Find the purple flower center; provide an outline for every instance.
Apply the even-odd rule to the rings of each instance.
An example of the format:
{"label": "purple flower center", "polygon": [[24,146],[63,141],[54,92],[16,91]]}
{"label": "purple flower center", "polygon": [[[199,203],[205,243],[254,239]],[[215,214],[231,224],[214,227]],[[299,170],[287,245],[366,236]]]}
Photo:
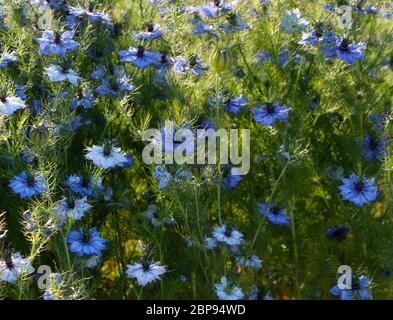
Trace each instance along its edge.
{"label": "purple flower center", "polygon": [[107,144],[104,146],[103,153],[106,157],[109,157],[111,155],[112,151],[112,147],[108,144]]}
{"label": "purple flower center", "polygon": [[7,101],[7,97],[6,96],[2,96],[1,95],[0,100],[2,103],[6,103]]}
{"label": "purple flower center", "polygon": [[358,192],[362,192],[364,188],[364,182],[362,181],[358,181],[355,185],[355,190]]}
{"label": "purple flower center", "polygon": [[148,271],[150,270],[150,265],[149,264],[145,262],[144,264],[143,262],[143,271],[147,272]]}
{"label": "purple flower center", "polygon": [[86,244],[88,244],[90,241],[90,232],[88,231],[84,231],[86,232],[83,232],[82,238],[82,242]]}
{"label": "purple flower center", "polygon": [[56,44],[60,44],[61,42],[61,35],[58,33],[57,33],[54,38],[53,42]]}
{"label": "purple flower center", "polygon": [[349,43],[348,39],[343,39],[340,45],[339,49],[342,51],[349,51]]}
{"label": "purple flower center", "polygon": [[28,175],[27,178],[26,182],[29,187],[33,187],[35,183],[35,181],[34,176],[30,175]]}
{"label": "purple flower center", "polygon": [[377,138],[371,137],[373,138],[370,138],[369,144],[369,148],[373,151],[374,151],[378,148],[379,142]]}
{"label": "purple flower center", "polygon": [[136,56],[142,58],[144,56],[145,48],[142,46],[138,46]]}
{"label": "purple flower center", "polygon": [[270,211],[272,214],[277,215],[278,215],[281,209],[279,207],[275,206],[271,208]]}
{"label": "purple flower center", "polygon": [[75,207],[75,200],[70,198],[67,198],[67,205],[69,209],[74,209]]}
{"label": "purple flower center", "polygon": [[273,104],[269,104],[268,106],[267,104],[266,111],[268,114],[274,114],[276,110],[275,111],[275,106]]}
{"label": "purple flower center", "polygon": [[12,269],[14,266],[14,264],[11,258],[7,258],[5,261],[6,265],[8,269]]}
{"label": "purple flower center", "polygon": [[153,32],[154,30],[154,25],[152,24],[148,24],[147,27],[147,31],[149,32]]}
{"label": "purple flower center", "polygon": [[231,237],[232,235],[232,229],[229,227],[227,227],[224,233],[225,236],[227,237]]}

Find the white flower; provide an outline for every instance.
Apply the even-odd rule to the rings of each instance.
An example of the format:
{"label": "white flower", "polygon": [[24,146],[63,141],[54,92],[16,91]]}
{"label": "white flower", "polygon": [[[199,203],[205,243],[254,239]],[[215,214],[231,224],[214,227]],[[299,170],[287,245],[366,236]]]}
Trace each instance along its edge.
{"label": "white flower", "polygon": [[150,283],[160,279],[160,275],[164,274],[166,271],[165,267],[161,266],[159,262],[153,264],[143,263],[138,263],[131,265],[127,265],[128,268],[126,272],[128,277],[137,279],[138,285],[144,286]]}
{"label": "white flower", "polygon": [[88,147],[87,149],[88,153],[86,154],[85,158],[92,161],[97,166],[104,169],[112,168],[118,166],[122,166],[127,160],[126,156],[122,153],[120,148],[107,146],[97,146],[93,145],[93,147]]}
{"label": "white flower", "polygon": [[25,273],[30,274],[34,272],[34,268],[30,264],[30,259],[27,258],[25,259],[22,258],[19,252],[17,252],[8,259],[0,261],[0,279],[7,282],[12,283],[16,282],[20,274]]}
{"label": "white flower", "polygon": [[78,84],[78,81],[82,80],[75,71],[71,69],[65,70],[61,67],[58,65],[52,65],[49,67],[45,68],[45,70],[50,79],[50,81],[55,82],[60,82],[66,80],[68,80],[71,84],[76,85]]}
{"label": "white flower", "polygon": [[221,283],[217,284],[215,284],[215,287],[216,293],[220,300],[240,300],[244,298],[244,295],[241,288],[234,286],[230,285],[227,280],[225,276],[221,278]]}
{"label": "white flower", "polygon": [[295,8],[297,9],[295,9],[291,11],[286,11],[286,12],[282,19],[282,27],[285,33],[294,33],[296,32],[305,30],[309,23],[310,22],[303,18],[302,19],[299,9]]}
{"label": "white flower", "polygon": [[25,103],[21,98],[17,97],[3,97],[1,98],[0,99],[0,113],[2,114],[11,115],[17,110],[22,109],[26,107]]}
{"label": "white flower", "polygon": [[89,204],[87,200],[87,197],[84,197],[80,199],[63,198],[58,204],[55,208],[55,212],[61,215],[62,216],[68,217],[72,217],[76,220],[80,220],[89,209],[93,206]]}
{"label": "white flower", "polygon": [[243,243],[243,234],[236,230],[229,227],[224,224],[224,225],[219,226],[214,228],[213,232],[213,236],[217,241],[226,243],[230,246],[234,246],[239,245]]}

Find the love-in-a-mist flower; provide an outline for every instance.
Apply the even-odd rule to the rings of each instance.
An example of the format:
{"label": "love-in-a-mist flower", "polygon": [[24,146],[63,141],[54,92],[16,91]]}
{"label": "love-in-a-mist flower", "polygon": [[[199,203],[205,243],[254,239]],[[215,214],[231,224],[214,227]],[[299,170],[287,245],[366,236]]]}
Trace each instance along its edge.
{"label": "love-in-a-mist flower", "polygon": [[17,62],[18,60],[15,52],[9,52],[11,53],[3,52],[5,53],[1,53],[0,58],[0,68],[6,68],[10,62]]}
{"label": "love-in-a-mist flower", "polygon": [[62,33],[49,30],[44,32],[42,38],[36,38],[35,41],[40,45],[39,52],[41,55],[57,54],[61,56],[65,56],[68,51],[76,49],[79,45],[79,43],[73,39],[76,33],[72,31],[67,31]]}
{"label": "love-in-a-mist flower", "polygon": [[150,204],[146,212],[144,212],[144,215],[151,221],[152,225],[156,227],[160,227],[161,226],[161,222],[158,218],[157,212],[157,208],[154,204]]}
{"label": "love-in-a-mist flower", "polygon": [[239,168],[233,167],[224,172],[223,177],[222,188],[225,189],[232,189],[237,187],[242,180],[243,179],[243,175],[241,173]]}
{"label": "love-in-a-mist flower", "polygon": [[286,212],[284,208],[281,208],[275,205],[270,205],[267,203],[257,203],[259,213],[263,216],[267,217],[271,223],[279,225],[282,225],[289,224],[291,220],[291,218]]}
{"label": "love-in-a-mist flower", "polygon": [[248,102],[246,98],[241,95],[242,96],[231,96],[230,94],[226,94],[220,91],[218,95],[214,93],[213,91],[209,100],[208,104],[212,107],[216,106],[218,104],[224,105],[225,109],[229,112],[235,114],[239,113],[242,110],[246,107]]}
{"label": "love-in-a-mist flower", "polygon": [[14,96],[10,96],[2,95],[4,96],[0,96],[0,114],[12,115],[16,110],[22,109],[26,107],[24,100],[23,100],[19,97]]}
{"label": "love-in-a-mist flower", "polygon": [[79,18],[83,18],[87,17],[91,22],[100,21],[106,23],[106,24],[110,22],[110,18],[109,17],[106,13],[98,11],[95,11],[94,8],[92,1],[87,8],[79,8],[71,6],[67,6],[68,13],[73,16]]}
{"label": "love-in-a-mist flower", "polygon": [[284,32],[289,33],[293,33],[305,30],[305,28],[309,25],[309,21],[301,17],[301,13],[300,13],[299,9],[296,8],[291,11],[286,11],[282,19],[282,23],[281,24],[284,31]]}
{"label": "love-in-a-mist flower", "polygon": [[15,283],[21,274],[30,274],[34,272],[34,268],[31,266],[30,259],[26,258],[24,259],[18,251],[3,260],[0,260],[0,280],[5,281],[9,283]]}
{"label": "love-in-a-mist flower", "polygon": [[244,242],[243,235],[243,234],[231,227],[224,224],[223,225],[215,227],[212,234],[215,239],[219,242],[221,242],[225,243],[230,246],[236,246],[241,244]]}
{"label": "love-in-a-mist flower", "polygon": [[336,296],[340,296],[341,300],[354,300],[352,299],[368,300],[370,299],[370,295],[368,287],[369,287],[369,280],[367,276],[362,275],[358,277],[356,276],[352,276],[351,288],[340,289],[338,285],[331,288],[330,293]]}
{"label": "love-in-a-mist flower", "polygon": [[118,53],[121,58],[121,63],[131,63],[139,68],[144,69],[151,65],[158,66],[162,55],[161,54],[146,50],[142,45],[137,48],[131,47],[127,50],[123,50]]}
{"label": "love-in-a-mist flower", "polygon": [[79,89],[76,94],[74,99],[72,100],[71,104],[71,108],[74,109],[79,108],[77,107],[81,106],[85,109],[91,109],[94,101],[95,101],[95,97],[92,95],[88,89]]}
{"label": "love-in-a-mist flower", "polygon": [[159,24],[152,24],[148,23],[146,27],[146,31],[142,31],[134,34],[134,39],[139,40],[152,40],[162,36],[163,31],[162,30]]}
{"label": "love-in-a-mist flower", "polygon": [[174,63],[172,69],[174,72],[182,74],[191,73],[199,77],[201,77],[204,70],[208,70],[208,67],[204,65],[199,56],[195,55],[189,59],[187,59],[181,56],[178,56],[174,58]]}
{"label": "love-in-a-mist flower", "polygon": [[211,1],[201,6],[192,6],[184,8],[185,13],[198,13],[202,16],[205,16],[210,18],[216,16],[218,13],[223,12],[227,12],[232,10],[237,6],[238,0],[232,1],[233,2],[228,2],[224,0],[214,0],[216,1]]}
{"label": "love-in-a-mist flower", "polygon": [[68,68],[64,68],[58,65],[50,65],[49,67],[45,68],[46,73],[48,76],[51,82],[61,82],[67,80],[73,85],[77,85],[79,81],[83,80],[82,79],[77,73],[77,72],[73,70]]}
{"label": "love-in-a-mist flower", "polygon": [[358,43],[352,43],[346,38],[341,39],[337,39],[336,42],[326,46],[322,48],[327,58],[332,58],[337,57],[341,59],[346,64],[352,64],[358,61],[363,59],[365,55],[366,44],[362,42]]}
{"label": "love-in-a-mist flower", "polygon": [[23,199],[31,198],[33,195],[37,195],[42,193],[46,191],[45,182],[45,178],[38,173],[31,174],[26,171],[23,171],[19,174],[14,176],[10,182],[9,187]]}
{"label": "love-in-a-mist flower", "polygon": [[62,215],[64,215],[67,217],[71,217],[76,220],[80,220],[84,215],[84,214],[92,208],[92,205],[89,204],[86,197],[84,197],[80,199],[76,199],[72,197],[65,197],[59,201],[54,210]]}
{"label": "love-in-a-mist flower", "polygon": [[251,256],[243,257],[236,257],[236,260],[239,265],[244,268],[251,268],[257,270],[261,268],[262,266],[262,261],[258,256],[254,255]]}
{"label": "love-in-a-mist flower", "polygon": [[277,121],[285,122],[288,120],[288,116],[290,108],[277,102],[273,102],[275,103],[270,104],[260,107],[254,107],[252,110],[253,120],[266,126],[271,126]]}
{"label": "love-in-a-mist flower", "polygon": [[166,268],[159,263],[161,262],[151,263],[144,262],[142,263],[138,263],[127,265],[126,273],[128,278],[132,278],[137,280],[138,284],[141,286],[145,286],[150,283],[160,280],[161,275],[162,275],[166,272]]}
{"label": "love-in-a-mist flower", "polygon": [[102,178],[97,175],[84,176],[76,175],[69,175],[66,180],[66,185],[72,192],[80,194],[82,196],[91,196],[99,193],[103,191],[104,189],[102,185]]}
{"label": "love-in-a-mist flower", "polygon": [[241,288],[229,282],[226,277],[222,277],[220,283],[216,284],[215,285],[215,290],[217,295],[220,300],[241,300],[244,298],[244,294]]}
{"label": "love-in-a-mist flower", "polygon": [[377,189],[375,185],[375,179],[373,178],[368,179],[364,177],[360,177],[353,173],[347,178],[342,179],[343,184],[339,188],[341,192],[342,198],[351,202],[360,207],[367,203],[373,202],[377,197]]}
{"label": "love-in-a-mist flower", "polygon": [[334,227],[329,227],[326,231],[326,236],[331,240],[342,240],[346,239],[346,238],[349,233],[349,229],[345,227],[341,226],[332,226]]}
{"label": "love-in-a-mist flower", "polygon": [[81,228],[78,230],[74,230],[70,231],[67,237],[67,242],[69,246],[70,251],[80,256],[87,255],[100,255],[102,250],[106,249],[106,239],[101,237],[99,232],[95,228],[87,229]]}
{"label": "love-in-a-mist flower", "polygon": [[363,145],[363,152],[365,157],[368,161],[372,161],[378,159],[380,159],[384,157],[385,149],[385,142],[384,140],[374,136],[368,135],[367,135],[364,140]]}
{"label": "love-in-a-mist flower", "polygon": [[97,166],[106,170],[106,169],[113,168],[119,166],[123,166],[128,160],[125,154],[121,150],[120,148],[111,146],[110,144],[106,144],[102,146],[97,146],[93,145],[92,147],[87,147],[87,153],[85,156],[85,158],[92,161]]}

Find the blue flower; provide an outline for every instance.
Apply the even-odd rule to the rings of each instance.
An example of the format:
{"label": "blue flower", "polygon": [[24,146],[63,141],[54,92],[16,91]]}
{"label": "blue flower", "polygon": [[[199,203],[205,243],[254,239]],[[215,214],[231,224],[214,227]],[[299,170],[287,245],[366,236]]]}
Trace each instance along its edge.
{"label": "blue flower", "polygon": [[102,250],[106,248],[105,244],[107,239],[102,238],[96,228],[88,230],[81,228],[78,230],[73,230],[69,232],[67,239],[67,243],[69,244],[69,248],[71,252],[75,253],[79,256],[88,255],[99,256]]}
{"label": "blue flower", "polygon": [[229,189],[236,188],[242,180],[244,176],[240,175],[238,168],[231,168],[231,169],[225,172],[222,184],[222,188],[225,189]]}
{"label": "blue flower", "polygon": [[331,287],[330,293],[336,296],[340,296],[342,301],[343,300],[352,300],[355,298],[359,298],[362,300],[369,300],[370,298],[370,294],[368,290],[369,282],[369,280],[367,276],[363,276],[356,277],[352,277],[351,286],[353,287],[350,289],[340,289],[337,285],[332,288]]}
{"label": "blue flower", "polygon": [[208,104],[213,107],[218,104],[223,104],[227,112],[235,114],[239,113],[240,111],[246,107],[248,102],[246,97],[240,96],[231,96],[220,92],[217,98],[217,96],[214,91],[213,93],[212,91],[212,95],[209,100]]}
{"label": "blue flower", "polygon": [[110,20],[108,15],[102,12],[94,11],[94,8],[92,2],[87,9],[74,7],[72,6],[68,6],[68,13],[73,16],[77,18],[82,18],[86,17],[93,22],[101,20],[100,21],[107,24],[108,24]]}
{"label": "blue flower", "polygon": [[67,31],[62,34],[48,30],[49,31],[45,31],[42,38],[36,38],[35,40],[40,46],[39,53],[43,55],[48,55],[53,53],[61,56],[65,56],[68,50],[73,50],[80,46],[78,42],[73,40],[74,36],[75,36],[75,32],[71,31]]}
{"label": "blue flower", "polygon": [[46,191],[45,180],[42,176],[37,173],[33,175],[27,173],[26,171],[22,171],[19,175],[15,175],[13,179],[9,183],[10,188],[16,193],[19,194],[22,199],[30,198],[34,195],[40,194]]}
{"label": "blue flower", "polygon": [[254,108],[252,109],[253,117],[254,121],[255,121],[262,124],[266,126],[271,126],[273,125],[275,121],[280,121],[284,122],[288,120],[288,114],[290,110],[290,108],[284,105],[282,105],[277,102],[263,106],[260,108]]}
{"label": "blue flower", "polygon": [[10,62],[16,62],[19,60],[16,57],[16,53],[14,52],[10,52],[12,53],[3,53],[0,58],[0,68],[6,68]]}
{"label": "blue flower", "polygon": [[210,17],[210,18],[216,16],[218,13],[223,12],[227,12],[233,10],[236,6],[238,1],[237,0],[230,3],[227,3],[223,0],[216,0],[207,3],[201,6],[196,6],[186,7],[185,10],[186,13],[198,13],[203,16]]}
{"label": "blue flower", "polygon": [[331,240],[342,240],[346,239],[346,238],[349,233],[349,229],[345,227],[339,226],[332,226],[334,227],[329,227],[326,232],[326,236]]}
{"label": "blue flower", "polygon": [[172,68],[174,72],[184,74],[190,72],[198,77],[202,76],[202,71],[204,70],[208,70],[208,67],[203,65],[198,55],[195,55],[188,60],[181,56],[178,56],[174,58],[174,63],[173,68]]}
{"label": "blue flower", "polygon": [[342,196],[344,200],[347,200],[355,204],[360,207],[367,203],[373,202],[377,197],[377,190],[375,186],[375,179],[373,178],[368,179],[364,177],[360,177],[355,174],[351,174],[349,178],[342,179],[343,185],[339,187]]}
{"label": "blue flower", "polygon": [[71,107],[72,109],[76,109],[77,107],[81,106],[85,109],[91,109],[92,107],[93,102],[95,101],[95,97],[86,89],[82,90],[83,89],[79,89],[75,97],[72,101],[71,103]]}
{"label": "blue flower", "polygon": [[259,52],[258,53],[257,57],[258,63],[263,64],[268,61],[272,62],[273,61],[272,57],[270,53],[264,50],[263,50]]}
{"label": "blue flower", "polygon": [[351,44],[347,38],[337,39],[335,43],[328,45],[322,49],[325,53],[328,59],[329,58],[337,57],[344,61],[345,64],[352,64],[364,58],[365,54],[366,44],[361,42],[357,44]]}
{"label": "blue flower", "polygon": [[95,90],[96,93],[102,96],[110,95],[113,97],[119,97],[123,95],[124,93],[133,91],[134,90],[134,86],[128,76],[129,75],[123,74],[115,74],[110,80],[106,79],[102,79],[102,84],[98,87]]}
{"label": "blue flower", "polygon": [[76,175],[69,175],[66,180],[66,185],[72,192],[80,194],[82,196],[90,196],[95,195],[103,191],[102,178],[98,176],[94,175],[87,177],[80,176]]}
{"label": "blue flower", "polygon": [[45,68],[45,70],[51,82],[61,82],[67,80],[72,84],[75,85],[79,84],[77,83],[83,79],[73,70],[68,68],[64,68],[58,65],[50,65],[49,67]]}
{"label": "blue flower", "polygon": [[378,159],[380,159],[384,157],[385,147],[385,141],[382,139],[368,135],[367,135],[364,140],[363,145],[363,152],[365,157],[368,161],[372,161]]}
{"label": "blue flower", "polygon": [[285,225],[290,223],[291,219],[291,218],[285,211],[285,209],[281,208],[278,207],[274,205],[270,205],[267,203],[261,203],[257,203],[259,213],[263,216],[268,218],[271,223],[279,225]]}
{"label": "blue flower", "polygon": [[137,33],[134,34],[134,39],[139,40],[152,40],[162,36],[163,31],[162,30],[160,26],[161,25],[155,24],[156,25],[150,24],[148,24],[147,27],[147,31],[145,31]]}
{"label": "blue flower", "polygon": [[127,63],[129,62],[142,69],[144,69],[151,65],[159,66],[159,62],[162,56],[161,54],[146,50],[142,45],[137,48],[132,47],[127,50],[123,50],[118,53],[121,58],[121,63]]}

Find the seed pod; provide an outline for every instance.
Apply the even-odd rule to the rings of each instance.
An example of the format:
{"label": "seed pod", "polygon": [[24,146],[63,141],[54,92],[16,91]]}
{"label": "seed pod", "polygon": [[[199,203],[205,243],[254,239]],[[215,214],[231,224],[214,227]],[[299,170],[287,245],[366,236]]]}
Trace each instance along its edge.
{"label": "seed pod", "polygon": [[39,146],[44,145],[48,142],[49,138],[49,131],[47,127],[43,125],[40,125],[40,126],[33,128],[30,133],[30,138],[32,142],[35,146]]}
{"label": "seed pod", "polygon": [[228,49],[221,48],[217,48],[213,54],[211,60],[211,65],[213,69],[219,72],[221,72],[230,67],[232,62],[232,58],[230,53]]}

